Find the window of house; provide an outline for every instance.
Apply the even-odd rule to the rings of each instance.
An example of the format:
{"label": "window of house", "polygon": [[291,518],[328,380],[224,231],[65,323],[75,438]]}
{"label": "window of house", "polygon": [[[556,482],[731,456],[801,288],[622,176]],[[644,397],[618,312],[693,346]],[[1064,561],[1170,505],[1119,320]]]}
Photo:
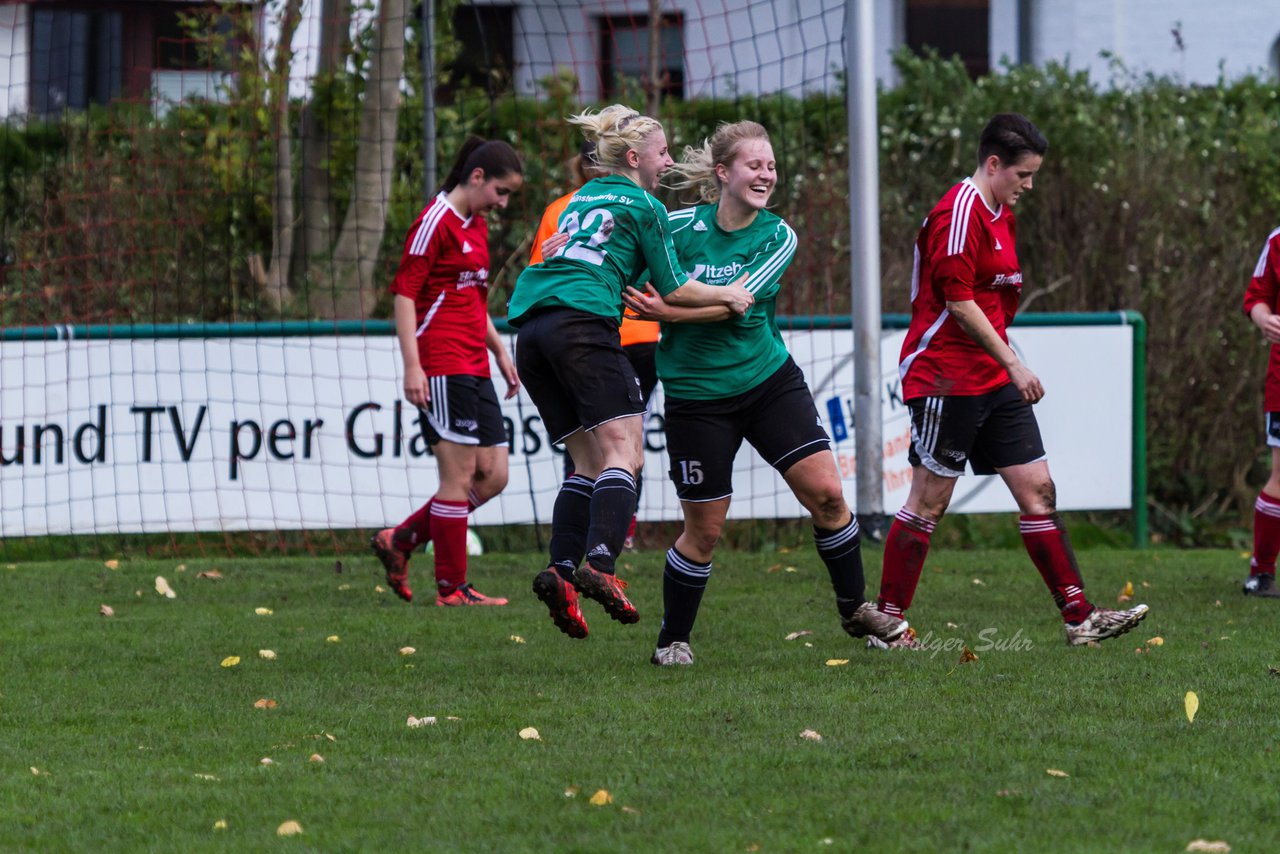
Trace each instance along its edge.
{"label": "window of house", "polygon": [[988,73],[990,64],[990,0],[907,0],[905,12],[906,45],[918,53],[930,47],[944,57],[959,56],[972,78]]}
{"label": "window of house", "polygon": [[122,35],[123,15],[118,11],[99,11],[36,8],[32,10],[30,64],[31,112],[39,116],[52,116],[67,110],[83,110],[91,104],[104,104],[120,93],[123,79]]}
{"label": "window of house", "polygon": [[[53,7],[33,7],[31,15],[30,79],[30,111],[36,116],[51,117],[67,110],[82,110],[93,104],[105,104],[115,98],[150,99],[159,106],[196,97],[214,99],[220,97],[230,63],[230,52],[243,48],[243,36],[236,36],[230,12],[210,14],[208,23],[226,47],[220,55],[211,55],[206,41],[192,35],[182,23],[182,15],[210,7],[199,2],[183,3],[166,1],[147,3],[68,3]],[[240,0],[226,0],[223,7],[252,14],[252,6]]]}
{"label": "window of house", "polygon": [[[649,74],[649,54],[651,31],[650,20],[647,15],[620,15],[599,18],[601,73],[605,99],[617,96],[627,82],[643,86]],[[682,13],[667,13],[662,15],[659,24],[658,84],[662,95],[678,98],[684,97],[684,46],[683,41],[684,19]]]}
{"label": "window of house", "polygon": [[467,48],[446,68],[453,85],[476,85],[494,94],[509,91],[512,84],[515,51],[514,30],[515,7],[511,5],[459,5],[453,12],[452,21],[455,38]]}

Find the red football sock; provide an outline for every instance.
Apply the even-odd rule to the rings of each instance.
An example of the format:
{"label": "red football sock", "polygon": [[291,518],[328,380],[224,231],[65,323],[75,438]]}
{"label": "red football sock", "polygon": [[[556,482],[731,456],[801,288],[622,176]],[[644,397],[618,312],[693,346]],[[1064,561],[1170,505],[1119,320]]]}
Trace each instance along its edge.
{"label": "red football sock", "polygon": [[467,569],[467,557],[466,542],[468,507],[466,502],[445,501],[435,498],[432,502],[430,514],[431,538],[434,543],[435,573],[437,585],[441,593],[447,594],[466,581]]}
{"label": "red football sock", "polygon": [[1024,515],[1020,517],[1020,531],[1028,553],[1050,591],[1066,622],[1078,622],[1086,618],[1093,609],[1083,593],[1083,581],[1064,525],[1059,515],[1055,513],[1047,515]]}
{"label": "red football sock", "polygon": [[432,504],[434,499],[430,499],[422,506],[396,527],[393,536],[393,544],[402,551],[409,552],[416,548],[423,547],[431,540],[430,521]]}
{"label": "red football sock", "polygon": [[1264,492],[1260,492],[1255,504],[1254,529],[1254,552],[1251,562],[1251,576],[1264,574],[1275,575],[1277,554],[1280,550],[1280,498],[1271,496]]}
{"label": "red football sock", "polygon": [[910,607],[930,545],[930,539],[936,524],[903,508],[898,512],[886,538],[883,556],[883,567],[878,606],[882,612],[899,617]]}

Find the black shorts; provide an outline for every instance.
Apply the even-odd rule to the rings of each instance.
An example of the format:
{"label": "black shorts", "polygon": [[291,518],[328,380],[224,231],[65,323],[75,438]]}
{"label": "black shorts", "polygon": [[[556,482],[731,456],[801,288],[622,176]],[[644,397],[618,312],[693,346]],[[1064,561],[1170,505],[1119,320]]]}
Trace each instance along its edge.
{"label": "black shorts", "polygon": [[639,380],[643,398],[647,402],[655,389],[658,382],[656,367],[656,358],[657,342],[641,342],[622,347],[624,352],[632,366]]}
{"label": "black shorts", "polygon": [[995,474],[997,469],[1035,462],[1046,456],[1037,422],[1031,405],[1025,402],[1013,384],[1009,384],[983,395],[916,398],[907,401],[912,420],[911,443],[908,458],[912,467],[922,465],[935,474],[946,477],[958,477],[963,474],[967,461],[977,475]]}
{"label": "black shorts", "polygon": [[1270,447],[1280,447],[1280,412],[1266,412],[1264,427],[1266,439],[1266,444]]}
{"label": "black shorts", "polygon": [[591,430],[605,422],[643,413],[645,404],[639,380],[620,343],[617,323],[602,317],[570,309],[553,309],[537,313],[525,320],[519,328],[516,350],[516,367],[522,383],[535,404],[553,442],[558,442],[580,429]]}
{"label": "black shorts", "polygon": [[712,400],[681,399],[667,395],[664,414],[671,478],[681,501],[706,502],[731,497],[734,459],[744,437],[768,464],[782,474],[797,462],[816,453],[829,451],[830,440],[820,419],[802,371],[790,357],[774,374],[751,390],[737,396]]}
{"label": "black shorts", "polygon": [[430,400],[424,411],[425,415],[424,435],[431,446],[443,440],[465,445],[475,445],[483,447],[507,446],[506,428],[494,386],[489,378],[464,375],[448,375],[428,377]]}

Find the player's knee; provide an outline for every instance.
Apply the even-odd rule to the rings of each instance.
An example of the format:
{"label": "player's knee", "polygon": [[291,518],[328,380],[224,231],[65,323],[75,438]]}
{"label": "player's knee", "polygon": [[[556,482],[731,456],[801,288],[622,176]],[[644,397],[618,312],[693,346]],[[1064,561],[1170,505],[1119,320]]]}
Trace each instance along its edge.
{"label": "player's knee", "polygon": [[695,547],[704,554],[712,552],[720,539],[723,524],[705,524],[686,527],[686,535],[692,542]]}
{"label": "player's knee", "polygon": [[848,521],[850,510],[842,492],[838,489],[828,489],[819,494],[812,503],[810,510],[815,522],[819,527],[833,529],[838,527]]}
{"label": "player's knee", "polygon": [[1037,487],[1037,496],[1043,507],[1042,513],[1049,514],[1056,512],[1056,487],[1052,479],[1048,479]]}

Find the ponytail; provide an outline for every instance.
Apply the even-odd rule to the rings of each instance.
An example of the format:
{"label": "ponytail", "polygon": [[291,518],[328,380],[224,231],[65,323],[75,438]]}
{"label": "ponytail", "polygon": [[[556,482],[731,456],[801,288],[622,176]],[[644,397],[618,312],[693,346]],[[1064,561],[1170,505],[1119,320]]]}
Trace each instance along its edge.
{"label": "ponytail", "polygon": [[510,174],[523,174],[522,162],[512,146],[501,140],[486,140],[478,136],[469,135],[459,150],[454,163],[443,184],[442,191],[448,193],[461,183],[477,168],[482,169],[486,179],[502,178]]}
{"label": "ponytail", "polygon": [[594,165],[606,172],[617,172],[627,168],[626,152],[640,147],[651,133],[662,130],[661,123],[625,105],[615,104],[594,113],[589,110],[567,117],[568,123],[581,129],[587,141],[595,144]]}

